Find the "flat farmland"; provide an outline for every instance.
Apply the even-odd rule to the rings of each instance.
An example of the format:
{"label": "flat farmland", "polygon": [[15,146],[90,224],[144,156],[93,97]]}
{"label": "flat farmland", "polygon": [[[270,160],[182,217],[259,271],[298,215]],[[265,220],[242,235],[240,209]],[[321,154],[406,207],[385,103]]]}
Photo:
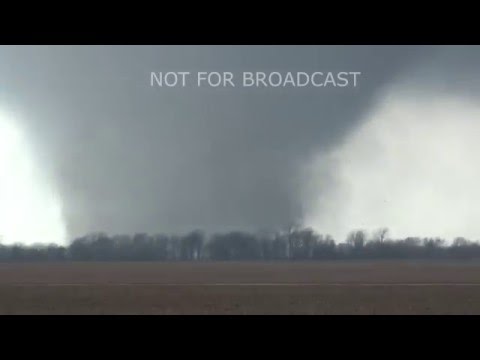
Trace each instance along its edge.
{"label": "flat farmland", "polygon": [[117,263],[0,263],[0,314],[281,314],[480,314],[480,263],[476,262],[336,262],[261,262]]}

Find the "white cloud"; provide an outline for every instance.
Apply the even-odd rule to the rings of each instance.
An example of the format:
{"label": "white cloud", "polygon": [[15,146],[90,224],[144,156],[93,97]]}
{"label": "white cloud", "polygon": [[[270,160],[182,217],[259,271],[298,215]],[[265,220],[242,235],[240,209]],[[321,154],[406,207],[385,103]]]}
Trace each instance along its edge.
{"label": "white cloud", "polygon": [[457,236],[464,236],[474,240],[480,239],[480,105],[471,99],[436,94],[435,91],[413,92],[397,89],[386,94],[379,104],[349,136],[329,153],[317,155],[308,167],[308,183],[306,187],[306,224],[323,233],[330,233],[339,241],[343,241],[350,230],[363,229],[369,231],[386,226],[394,237],[421,236],[439,236],[449,240]]}

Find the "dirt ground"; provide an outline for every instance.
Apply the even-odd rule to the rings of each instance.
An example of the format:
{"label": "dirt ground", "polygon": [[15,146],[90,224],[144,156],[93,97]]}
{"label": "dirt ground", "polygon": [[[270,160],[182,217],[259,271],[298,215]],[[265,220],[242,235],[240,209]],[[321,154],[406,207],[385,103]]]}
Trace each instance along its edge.
{"label": "dirt ground", "polygon": [[35,263],[13,264],[0,264],[0,314],[480,314],[480,263],[414,262],[381,262],[233,263],[218,263],[67,263],[47,264]]}

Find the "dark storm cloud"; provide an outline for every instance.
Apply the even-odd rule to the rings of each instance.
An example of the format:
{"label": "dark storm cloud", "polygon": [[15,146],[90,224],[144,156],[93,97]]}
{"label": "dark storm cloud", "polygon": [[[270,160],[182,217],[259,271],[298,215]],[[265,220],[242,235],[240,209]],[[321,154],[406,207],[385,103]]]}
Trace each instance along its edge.
{"label": "dark storm cloud", "polygon": [[[310,153],[330,146],[361,118],[374,102],[382,87],[395,79],[406,68],[437,50],[425,47],[363,46],[354,47],[252,46],[104,47],[51,47],[0,47],[1,103],[23,114],[30,137],[40,151],[62,194],[69,231],[72,236],[98,230],[114,233],[127,232],[187,231],[196,228],[215,230],[236,228],[253,229],[285,226],[301,217],[297,187],[301,186],[297,168]],[[150,71],[362,71],[358,88],[330,89],[230,89],[190,88],[162,89],[150,87]]]}

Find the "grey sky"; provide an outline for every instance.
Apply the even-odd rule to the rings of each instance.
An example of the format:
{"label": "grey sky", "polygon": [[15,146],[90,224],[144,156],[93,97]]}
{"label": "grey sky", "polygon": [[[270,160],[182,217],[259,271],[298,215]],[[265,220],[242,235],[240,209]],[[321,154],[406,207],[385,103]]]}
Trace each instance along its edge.
{"label": "grey sky", "polygon": [[[417,64],[431,63],[432,78],[458,62],[463,68],[479,57],[478,49],[404,46],[156,46],[2,46],[0,50],[0,103],[22,113],[29,138],[41,156],[62,196],[70,237],[93,231],[115,233],[187,231],[196,228],[208,230],[277,228],[286,226],[302,217],[299,189],[302,185],[297,168],[314,152],[326,149],[346,134],[373,105],[385,86],[404,76],[414,76]],[[328,89],[268,89],[150,88],[150,71],[362,71],[358,88]]]}

